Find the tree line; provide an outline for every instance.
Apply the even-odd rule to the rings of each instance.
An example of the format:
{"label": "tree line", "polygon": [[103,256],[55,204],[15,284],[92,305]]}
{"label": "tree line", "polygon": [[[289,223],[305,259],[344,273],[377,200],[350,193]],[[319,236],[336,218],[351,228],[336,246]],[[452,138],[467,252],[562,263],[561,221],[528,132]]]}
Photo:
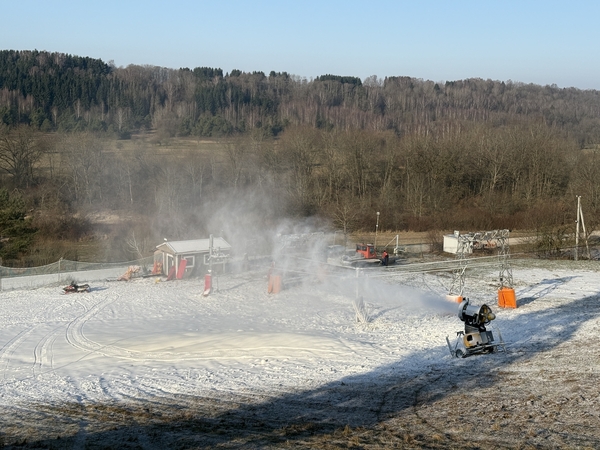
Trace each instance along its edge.
{"label": "tree line", "polygon": [[[249,214],[264,226],[286,217],[322,217],[334,227],[345,231],[372,230],[375,210],[381,212],[380,230],[424,230],[536,229],[574,224],[573,200],[577,194],[583,197],[588,228],[594,229],[600,207],[600,159],[596,151],[582,151],[575,142],[543,123],[533,122],[494,127],[485,124],[457,127],[448,132],[428,135],[416,134],[400,137],[389,131],[359,130],[326,130],[309,127],[287,127],[276,139],[261,130],[213,141],[211,150],[192,139],[185,150],[166,149],[136,137],[127,151],[119,151],[119,141],[105,135],[89,132],[43,133],[28,125],[0,129],[0,183],[10,195],[4,199],[8,209],[6,215],[29,223],[15,229],[15,222],[0,223],[0,237],[8,237],[16,230],[31,237],[30,230],[37,229],[39,239],[80,239],[91,231],[81,220],[88,211],[124,211],[136,218],[137,236],[188,238],[212,232],[214,212],[236,201],[226,221]],[[22,256],[24,248],[0,244],[0,254],[5,260]],[[21,207],[15,217],[15,204]]]}
{"label": "tree line", "polygon": [[46,131],[109,131],[123,138],[141,130],[154,129],[163,137],[196,135],[207,137],[229,136],[258,129],[275,136],[288,126],[305,126],[322,129],[390,131],[400,136],[416,133],[443,133],[460,121],[486,123],[498,126],[515,121],[534,118],[559,129],[577,142],[581,148],[600,142],[600,91],[478,79],[437,82],[408,77],[369,77],[362,81],[358,77],[326,74],[311,80],[283,72],[243,72],[237,69],[225,74],[221,69],[204,67],[175,69],[135,65],[116,67],[99,59],[38,51],[20,51],[2,50],[0,54],[0,122],[12,126],[27,124]]}
{"label": "tree line", "polygon": [[[51,262],[63,256],[56,241],[81,240],[98,233],[85,218],[90,211],[127,211],[131,222],[114,233],[106,250],[112,259],[126,260],[129,235],[135,232],[136,252],[144,241],[155,245],[158,238],[194,238],[223,228],[235,211],[236,217],[250,217],[258,230],[285,218],[319,217],[343,231],[373,230],[374,212],[381,212],[380,230],[429,230],[534,229],[572,226],[574,218],[573,198],[581,194],[588,227],[594,229],[600,209],[600,161],[597,151],[598,92],[469,79],[441,84],[409,78],[365,79],[325,75],[311,82],[285,73],[223,73],[221,69],[202,68],[173,70],[147,66],[117,68],[101,61],[60,54],[0,51],[0,232],[0,257],[15,264]],[[185,149],[175,147],[177,142],[186,142]],[[210,146],[200,140],[209,136]]]}

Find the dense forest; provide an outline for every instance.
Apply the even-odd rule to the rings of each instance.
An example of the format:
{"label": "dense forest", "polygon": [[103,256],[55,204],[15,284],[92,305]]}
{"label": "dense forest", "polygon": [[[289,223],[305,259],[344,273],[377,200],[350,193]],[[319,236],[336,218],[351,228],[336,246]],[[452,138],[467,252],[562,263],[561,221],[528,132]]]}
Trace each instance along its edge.
{"label": "dense forest", "polygon": [[596,91],[477,79],[471,79],[439,83],[406,77],[368,78],[362,81],[358,77],[325,75],[309,80],[283,72],[266,75],[262,72],[244,73],[236,69],[225,75],[221,69],[200,67],[175,70],[152,66],[132,66],[117,68],[98,59],[35,51],[0,51],[0,122],[10,125],[28,124],[45,131],[110,131],[125,137],[131,132],[153,129],[167,136],[225,136],[261,128],[273,136],[290,126],[307,126],[321,129],[391,131],[398,136],[435,132],[442,133],[461,121],[485,123],[495,126],[535,118],[550,127],[559,129],[582,147],[600,142],[600,92]]}
{"label": "dense forest", "polygon": [[361,78],[326,74],[310,80],[291,74],[231,71],[205,67],[173,69],[150,66],[115,67],[98,59],[49,52],[0,50],[0,255],[5,262],[38,263],[64,256],[58,242],[98,238],[99,229],[88,218],[100,211],[127,211],[134,219],[121,229],[108,232],[110,258],[125,258],[152,246],[157,236],[193,237],[232,226],[217,222],[215,211],[225,206],[259,227],[282,218],[320,217],[335,228],[351,231],[371,228],[375,211],[381,211],[382,228],[393,230],[491,229],[499,227],[536,229],[574,226],[574,196],[582,195],[588,228],[594,228],[600,205],[600,161],[596,150],[600,140],[600,91],[477,79],[437,82],[405,77]]}

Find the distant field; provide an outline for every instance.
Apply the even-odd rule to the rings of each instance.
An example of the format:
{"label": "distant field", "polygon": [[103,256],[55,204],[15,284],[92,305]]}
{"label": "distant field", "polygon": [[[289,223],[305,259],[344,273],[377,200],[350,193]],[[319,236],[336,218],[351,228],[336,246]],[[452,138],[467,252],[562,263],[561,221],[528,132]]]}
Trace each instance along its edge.
{"label": "distant field", "polygon": [[178,137],[159,140],[154,132],[150,133],[140,134],[133,135],[131,139],[125,140],[118,140],[112,141],[112,150],[122,152],[131,152],[143,148],[155,154],[178,153],[188,151],[211,152],[224,149],[224,144],[228,141],[225,139],[199,139],[191,137]]}

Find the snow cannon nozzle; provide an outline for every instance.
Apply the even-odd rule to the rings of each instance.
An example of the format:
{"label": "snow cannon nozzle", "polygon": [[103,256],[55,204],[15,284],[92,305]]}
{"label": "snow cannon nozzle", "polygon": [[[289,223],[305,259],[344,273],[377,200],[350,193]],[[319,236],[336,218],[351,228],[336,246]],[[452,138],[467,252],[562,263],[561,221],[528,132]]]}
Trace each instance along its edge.
{"label": "snow cannon nozzle", "polygon": [[458,316],[461,321],[465,322],[466,325],[481,327],[489,323],[496,318],[496,317],[489,306],[485,304],[479,306],[470,304],[469,299],[465,299],[459,306]]}

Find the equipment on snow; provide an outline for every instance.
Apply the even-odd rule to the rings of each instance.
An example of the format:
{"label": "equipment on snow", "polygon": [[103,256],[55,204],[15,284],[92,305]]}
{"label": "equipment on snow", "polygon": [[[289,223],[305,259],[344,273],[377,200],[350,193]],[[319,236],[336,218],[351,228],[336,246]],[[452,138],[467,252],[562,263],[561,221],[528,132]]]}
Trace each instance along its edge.
{"label": "equipment on snow", "polygon": [[74,282],[71,282],[71,284],[63,288],[64,293],[67,294],[72,293],[76,293],[89,292],[90,288],[89,284],[83,284],[79,285]]}
{"label": "equipment on snow", "polygon": [[[470,304],[468,299],[464,299],[459,306],[458,316],[465,324],[465,331],[457,331],[457,338],[453,348],[448,337],[446,339],[450,352],[453,357],[462,358],[477,354],[488,353],[495,353],[500,345],[505,352],[505,344],[499,330],[498,331],[500,342],[495,343],[492,331],[486,329],[486,326],[496,317],[489,306],[484,304],[480,306]],[[462,342],[461,349],[459,347]]]}
{"label": "equipment on snow", "polygon": [[356,252],[351,256],[345,254],[342,258],[342,264],[353,267],[365,267],[373,265],[381,265],[385,266],[393,264],[397,261],[397,256],[390,257],[385,250],[384,253],[380,258],[377,253],[374,244],[368,244],[360,243],[356,245]]}

